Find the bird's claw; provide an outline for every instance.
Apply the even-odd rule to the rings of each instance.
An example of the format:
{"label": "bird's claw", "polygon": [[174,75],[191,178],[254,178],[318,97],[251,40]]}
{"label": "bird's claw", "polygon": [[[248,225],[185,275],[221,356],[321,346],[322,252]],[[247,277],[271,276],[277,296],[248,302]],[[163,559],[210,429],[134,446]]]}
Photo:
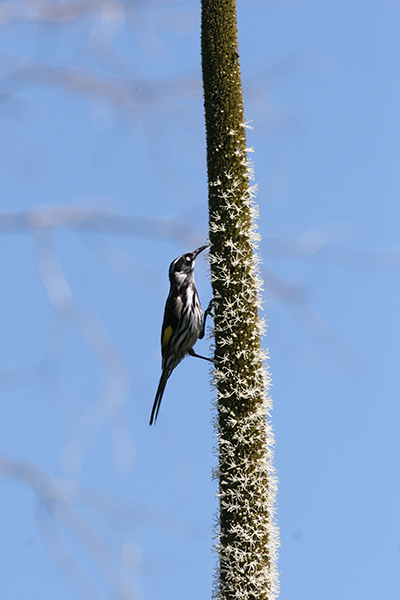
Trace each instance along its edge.
{"label": "bird's claw", "polygon": [[213,310],[215,306],[215,302],[213,298],[212,298],[209,303],[207,308],[205,312],[205,314],[209,315],[213,317],[214,317],[214,315]]}

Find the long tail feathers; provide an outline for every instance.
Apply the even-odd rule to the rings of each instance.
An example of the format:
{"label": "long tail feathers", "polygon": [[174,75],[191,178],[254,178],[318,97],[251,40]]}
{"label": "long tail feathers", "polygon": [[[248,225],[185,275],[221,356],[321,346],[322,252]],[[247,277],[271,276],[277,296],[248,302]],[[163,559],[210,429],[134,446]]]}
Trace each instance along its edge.
{"label": "long tail feathers", "polygon": [[153,405],[150,418],[149,425],[155,424],[156,422],[161,402],[164,392],[167,381],[172,371],[169,369],[164,369],[161,376]]}

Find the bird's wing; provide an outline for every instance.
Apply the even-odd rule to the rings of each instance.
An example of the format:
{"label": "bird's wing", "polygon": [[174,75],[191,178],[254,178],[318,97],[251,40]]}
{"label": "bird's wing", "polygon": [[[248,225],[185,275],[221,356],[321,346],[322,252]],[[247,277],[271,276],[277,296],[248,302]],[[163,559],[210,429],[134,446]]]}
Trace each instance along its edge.
{"label": "bird's wing", "polygon": [[161,334],[161,343],[162,357],[165,357],[171,339],[178,326],[181,317],[182,307],[182,301],[181,296],[175,296],[177,297],[167,299],[165,308]]}

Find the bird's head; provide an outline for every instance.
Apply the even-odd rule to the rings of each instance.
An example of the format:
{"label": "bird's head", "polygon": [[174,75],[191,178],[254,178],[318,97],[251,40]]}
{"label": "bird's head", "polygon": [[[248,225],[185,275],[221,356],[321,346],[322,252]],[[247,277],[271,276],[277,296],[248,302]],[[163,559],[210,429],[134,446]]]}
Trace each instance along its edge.
{"label": "bird's head", "polygon": [[180,284],[185,280],[186,276],[192,273],[194,268],[196,256],[208,247],[208,245],[204,245],[192,252],[186,253],[176,258],[171,264],[169,270],[169,277],[171,282],[174,280]]}

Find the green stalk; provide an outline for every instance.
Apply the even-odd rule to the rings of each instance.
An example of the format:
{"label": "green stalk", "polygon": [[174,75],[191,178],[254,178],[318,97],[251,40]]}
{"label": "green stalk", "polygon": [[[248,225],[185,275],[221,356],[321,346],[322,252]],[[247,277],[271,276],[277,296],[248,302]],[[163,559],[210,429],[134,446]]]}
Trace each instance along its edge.
{"label": "green stalk", "polygon": [[202,60],[206,129],[209,197],[210,267],[215,305],[214,330],[216,367],[214,373],[214,382],[217,393],[217,416],[215,423],[218,445],[219,466],[214,473],[219,482],[219,516],[216,530],[218,561],[213,597],[222,600],[271,600],[278,597],[279,587],[277,568],[278,530],[273,516],[277,481],[273,465],[273,431],[266,417],[272,409],[272,402],[268,395],[269,379],[261,343],[264,324],[259,317],[261,281],[257,265],[259,258],[255,251],[258,236],[255,231],[256,207],[254,203],[255,186],[251,186],[252,168],[247,158],[246,137],[237,35],[236,0],[202,0]]}

